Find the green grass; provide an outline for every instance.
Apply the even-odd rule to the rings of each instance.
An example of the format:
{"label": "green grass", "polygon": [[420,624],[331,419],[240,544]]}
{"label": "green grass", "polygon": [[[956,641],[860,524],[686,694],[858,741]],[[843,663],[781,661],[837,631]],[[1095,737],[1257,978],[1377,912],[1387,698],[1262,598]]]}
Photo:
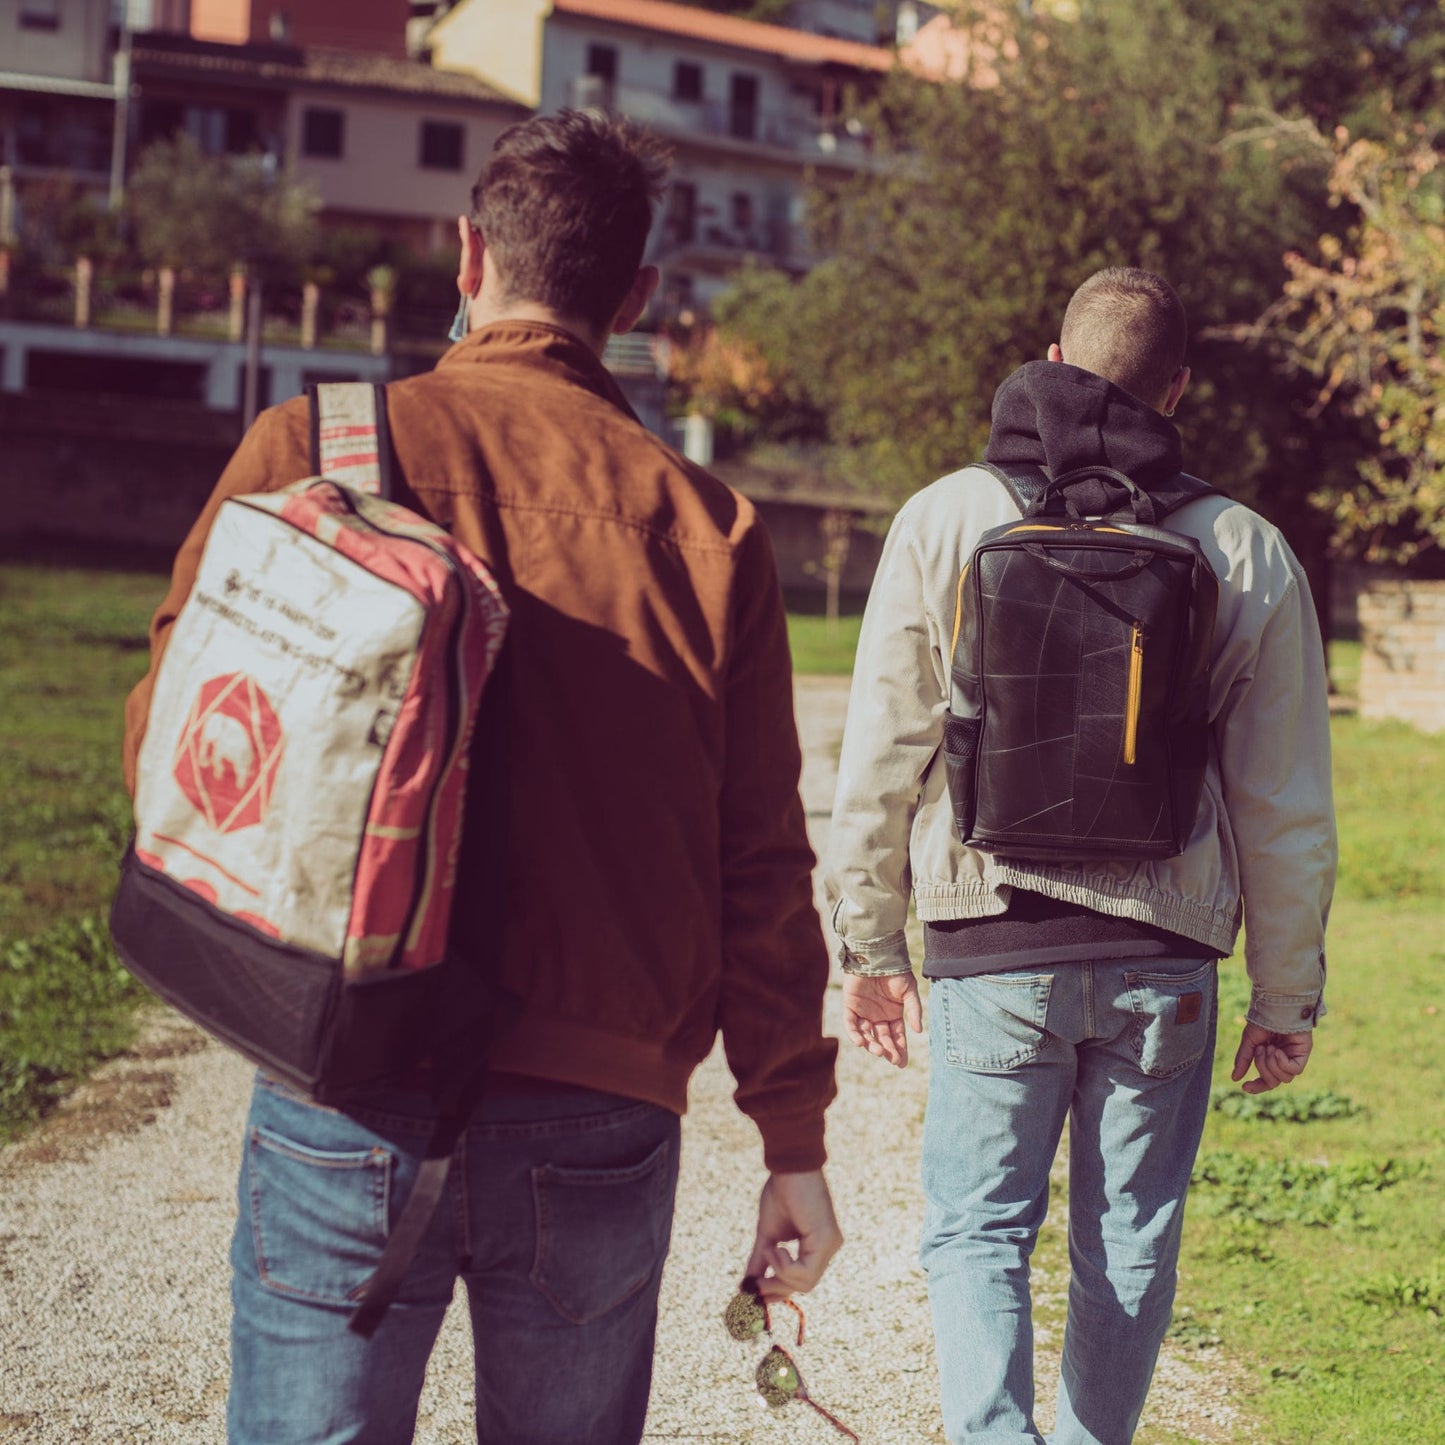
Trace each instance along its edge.
{"label": "green grass", "polygon": [[165,586],[156,575],[0,565],[0,805],[4,825],[0,829],[0,1138],[11,1136],[50,1107],[76,1075],[125,1046],[141,990],[120,968],[106,938],[104,919],[131,819],[118,767],[121,708],[126,692],[144,671],[147,621]]}
{"label": "green grass", "polygon": [[794,670],[800,674],[848,675],[852,673],[861,620],[861,613],[846,614],[831,622],[823,616],[799,611],[789,611],[788,627]]}
{"label": "green grass", "polygon": [[[1352,1445],[1445,1440],[1445,1209],[1445,1005],[1439,1003],[1445,960],[1445,744],[1405,728],[1342,716],[1333,723],[1343,866],[1330,939],[1329,1014],[1304,1080],[1279,1094],[1251,1101],[1224,1082],[1247,996],[1241,963],[1223,968],[1217,1086],[1186,1232],[1175,1344],[1217,1344],[1254,1384],[1248,1408],[1260,1422],[1254,1445]],[[0,809],[0,1135],[13,1134],[50,1107],[73,1078],[126,1043],[140,991],[113,961],[102,921],[130,820],[117,769],[121,703],[144,668],[144,625],[164,585],[155,574],[10,566],[0,567]],[[859,620],[793,615],[789,630],[799,671],[848,671]],[[1150,1445],[1183,1440],[1162,1421],[1149,1434]],[[1336,653],[1337,683],[1344,690],[1352,653]],[[1062,1234],[1040,1246],[1062,1254]],[[1058,1303],[1043,1312],[1057,1324]]]}
{"label": "green grass", "polygon": [[1445,1212],[1440,1205],[1445,1173],[1445,1035],[1445,850],[1438,821],[1445,806],[1445,745],[1405,727],[1340,716],[1333,724],[1342,867],[1330,932],[1329,1012],[1304,1079],[1287,1090],[1248,1102],[1226,1078],[1248,994],[1241,961],[1223,969],[1216,1087],[1186,1226],[1179,1302],[1192,1326],[1218,1336],[1228,1355],[1248,1365],[1258,1390],[1250,1403],[1264,1426],[1257,1445],[1370,1445],[1381,1440],[1445,1441]]}
{"label": "green grass", "polygon": [[1362,642],[1351,640],[1334,640],[1329,644],[1328,653],[1330,678],[1334,688],[1343,698],[1356,699],[1358,694],[1361,659],[1363,649]]}

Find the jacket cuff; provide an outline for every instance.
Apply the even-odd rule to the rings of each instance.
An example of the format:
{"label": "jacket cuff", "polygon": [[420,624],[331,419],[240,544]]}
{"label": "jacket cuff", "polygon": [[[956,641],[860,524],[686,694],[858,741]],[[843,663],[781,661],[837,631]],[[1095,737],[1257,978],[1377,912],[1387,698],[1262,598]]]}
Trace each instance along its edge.
{"label": "jacket cuff", "polygon": [[821,1169],[826,1161],[824,1113],[821,1109],[801,1116],[775,1116],[753,1120],[762,1136],[765,1168],[771,1173],[804,1173]]}
{"label": "jacket cuff", "polygon": [[1278,993],[1255,987],[1252,991],[1251,1003],[1247,1013],[1248,1022],[1276,1034],[1295,1033],[1312,1031],[1327,1011],[1322,992],[1290,993]]}
{"label": "jacket cuff", "polygon": [[875,977],[911,973],[912,967],[905,934],[900,931],[878,939],[851,943],[839,937],[837,959],[843,972],[852,976]]}

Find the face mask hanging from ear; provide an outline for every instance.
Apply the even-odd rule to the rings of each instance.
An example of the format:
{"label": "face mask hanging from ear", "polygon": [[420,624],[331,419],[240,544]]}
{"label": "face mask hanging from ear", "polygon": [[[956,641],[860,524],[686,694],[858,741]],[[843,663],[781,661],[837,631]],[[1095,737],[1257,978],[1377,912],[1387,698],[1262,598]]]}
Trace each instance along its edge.
{"label": "face mask hanging from ear", "polygon": [[448,333],[448,339],[454,343],[464,340],[469,333],[469,309],[472,298],[463,292],[460,298],[458,310]]}

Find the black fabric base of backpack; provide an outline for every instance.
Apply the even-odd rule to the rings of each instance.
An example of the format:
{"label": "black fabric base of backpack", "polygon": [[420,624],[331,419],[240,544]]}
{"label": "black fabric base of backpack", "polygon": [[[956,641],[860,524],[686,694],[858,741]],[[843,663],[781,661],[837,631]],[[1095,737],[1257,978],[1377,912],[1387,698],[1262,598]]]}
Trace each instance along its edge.
{"label": "black fabric base of backpack", "polygon": [[[272,1076],[317,1103],[344,1111],[394,1082],[431,1077],[438,1111],[418,1177],[373,1274],[363,1287],[349,1328],[368,1338],[398,1290],[442,1193],[455,1147],[482,1095],[498,1003],[479,970],[452,956],[428,970],[389,973],[361,983],[343,984],[335,960],[269,938],[251,927],[218,914],[187,889],[140,862],[131,848],[126,855],[110,918],[112,936],[125,966],[161,998]],[[451,1021],[446,1035],[438,1037],[437,1020]]]}
{"label": "black fabric base of backpack", "polygon": [[125,966],[169,1004],[285,1084],[321,1104],[341,1104],[417,1071],[437,1017],[457,1017],[459,1000],[447,1008],[446,997],[469,985],[471,973],[449,960],[426,970],[389,972],[360,983],[344,984],[335,959],[282,943],[217,912],[187,888],[142,863],[131,848],[125,857],[111,913],[111,933]]}

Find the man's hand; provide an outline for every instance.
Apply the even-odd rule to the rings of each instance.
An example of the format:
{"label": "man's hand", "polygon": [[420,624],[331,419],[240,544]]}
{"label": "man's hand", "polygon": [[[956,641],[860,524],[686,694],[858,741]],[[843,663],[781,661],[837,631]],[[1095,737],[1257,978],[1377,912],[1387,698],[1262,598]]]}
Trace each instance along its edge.
{"label": "man's hand", "polygon": [[[760,1196],[757,1237],[744,1273],[757,1281],[761,1295],[768,1300],[778,1300],[813,1289],[843,1242],[824,1174],[821,1169],[803,1173],[774,1173],[769,1176]],[[796,1254],[784,1246],[796,1241]]]}
{"label": "man's hand", "polygon": [[1243,1091],[1250,1094],[1259,1094],[1291,1082],[1304,1071],[1312,1048],[1313,1032],[1275,1033],[1251,1023],[1245,1023],[1231,1076],[1234,1083],[1244,1079],[1252,1063],[1258,1075],[1243,1084]]}
{"label": "man's hand", "polygon": [[908,1055],[905,1024],[915,1033],[922,1032],[922,1006],[916,979],[911,972],[869,977],[845,974],[843,980],[844,1022],[849,1037],[854,1043],[900,1068],[907,1067]]}

